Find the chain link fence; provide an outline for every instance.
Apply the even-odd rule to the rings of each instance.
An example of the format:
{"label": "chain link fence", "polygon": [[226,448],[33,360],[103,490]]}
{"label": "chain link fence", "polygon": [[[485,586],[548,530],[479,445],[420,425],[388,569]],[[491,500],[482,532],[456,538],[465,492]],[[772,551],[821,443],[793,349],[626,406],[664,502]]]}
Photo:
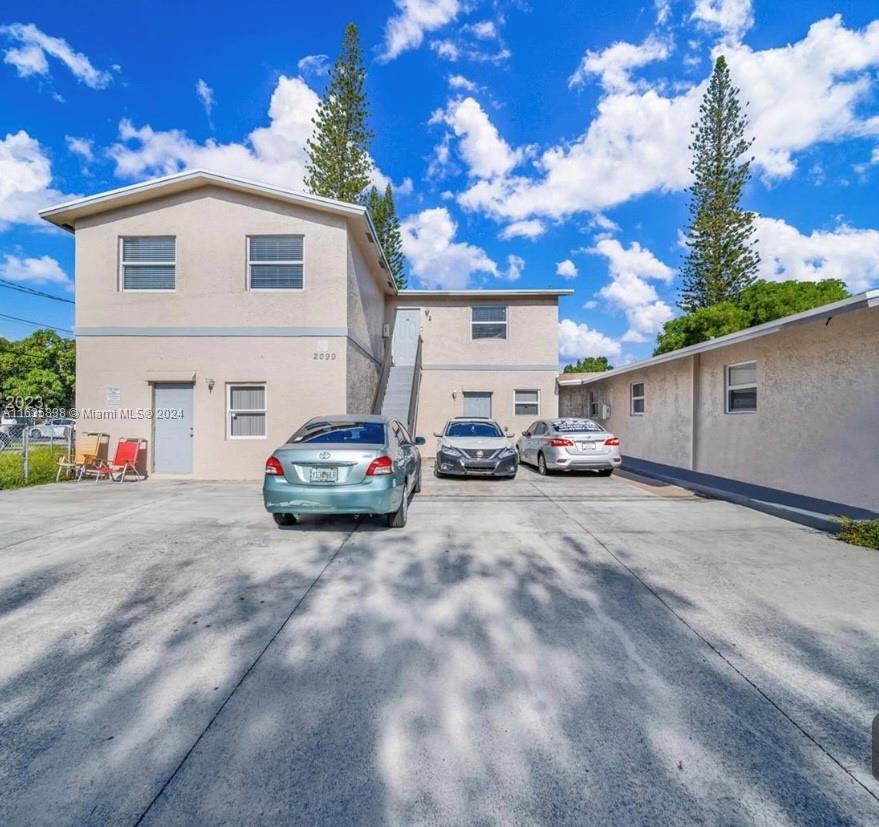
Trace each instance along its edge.
{"label": "chain link fence", "polygon": [[71,458],[74,445],[75,423],[50,420],[41,422],[32,418],[4,413],[0,422],[0,489],[17,487],[53,481],[57,478],[59,458]]}

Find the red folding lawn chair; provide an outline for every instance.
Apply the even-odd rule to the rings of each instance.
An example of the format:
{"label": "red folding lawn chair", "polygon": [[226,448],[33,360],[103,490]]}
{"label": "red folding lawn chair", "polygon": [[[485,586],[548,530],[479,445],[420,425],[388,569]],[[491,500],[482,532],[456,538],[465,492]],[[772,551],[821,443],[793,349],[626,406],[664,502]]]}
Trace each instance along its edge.
{"label": "red folding lawn chair", "polygon": [[86,469],[85,474],[95,477],[96,482],[103,478],[112,479],[119,482],[123,482],[127,474],[133,473],[138,480],[142,481],[143,477],[137,469],[137,464],[140,452],[146,448],[146,439],[120,438],[117,444],[115,455],[111,463],[104,460],[97,460],[92,468]]}

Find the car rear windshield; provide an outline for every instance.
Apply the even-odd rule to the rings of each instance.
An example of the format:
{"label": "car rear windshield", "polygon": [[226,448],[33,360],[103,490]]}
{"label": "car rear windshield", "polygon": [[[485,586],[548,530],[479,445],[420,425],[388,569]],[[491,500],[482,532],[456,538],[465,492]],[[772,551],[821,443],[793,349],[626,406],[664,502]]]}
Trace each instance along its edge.
{"label": "car rear windshield", "polygon": [[591,420],[585,419],[564,419],[555,421],[552,424],[554,430],[558,433],[587,432],[603,432],[604,428]]}
{"label": "car rear windshield", "polygon": [[385,425],[380,422],[358,422],[321,423],[311,423],[301,429],[291,436],[288,443],[336,443],[359,444],[383,444],[385,440]]}
{"label": "car rear windshield", "polygon": [[446,436],[455,437],[501,437],[503,435],[499,427],[493,423],[463,422],[449,424],[446,430]]}

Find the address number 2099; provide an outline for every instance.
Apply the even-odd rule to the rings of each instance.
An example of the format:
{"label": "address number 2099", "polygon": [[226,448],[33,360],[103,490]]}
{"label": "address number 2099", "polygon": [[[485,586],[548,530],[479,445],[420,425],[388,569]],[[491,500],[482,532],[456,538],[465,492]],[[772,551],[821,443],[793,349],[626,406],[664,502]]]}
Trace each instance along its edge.
{"label": "address number 2099", "polygon": [[316,352],[312,355],[314,360],[329,361],[336,359],[336,353],[322,352]]}

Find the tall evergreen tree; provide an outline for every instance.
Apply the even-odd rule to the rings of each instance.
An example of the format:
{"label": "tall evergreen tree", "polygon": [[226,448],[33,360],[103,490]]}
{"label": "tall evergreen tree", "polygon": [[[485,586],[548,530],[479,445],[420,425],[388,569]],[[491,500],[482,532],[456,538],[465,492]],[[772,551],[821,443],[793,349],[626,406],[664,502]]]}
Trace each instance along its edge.
{"label": "tall evergreen tree", "polygon": [[328,84],[313,121],[315,129],[312,137],[307,141],[306,187],[315,194],[350,202],[358,202],[369,182],[372,164],[368,149],[373,134],[368,125],[368,112],[364,86],[365,72],[357,27],[353,22],[346,26],[341,52],[330,73]]}
{"label": "tall evergreen tree", "polygon": [[689,312],[725,301],[735,301],[743,289],[754,281],[759,263],[759,255],[754,246],[754,213],[743,210],[738,206],[744,186],[750,178],[751,157],[744,157],[753,143],[744,137],[748,119],[739,102],[739,91],[732,83],[724,56],[717,59],[705,96],[700,106],[700,118],[693,126],[694,138],[690,148],[693,153],[690,216],[686,242],[688,253],[682,269],[683,283],[680,307]]}
{"label": "tall evergreen tree", "polygon": [[367,197],[367,207],[370,213],[381,245],[393,277],[398,289],[404,289],[406,285],[399,219],[396,212],[391,185],[387,184],[384,195],[379,194],[375,186],[371,188]]}

